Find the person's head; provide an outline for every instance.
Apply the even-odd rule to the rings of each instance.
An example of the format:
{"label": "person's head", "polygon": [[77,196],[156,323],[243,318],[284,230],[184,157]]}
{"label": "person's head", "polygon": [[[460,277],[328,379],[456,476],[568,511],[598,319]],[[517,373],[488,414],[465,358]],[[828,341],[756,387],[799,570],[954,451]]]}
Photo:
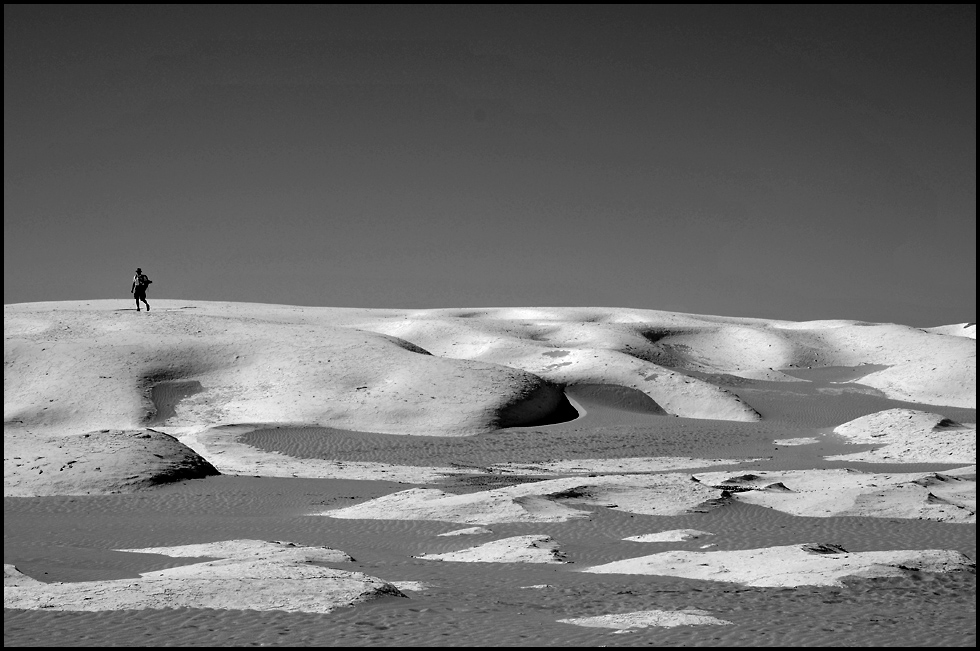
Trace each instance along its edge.
{"label": "person's head", "polygon": [[141,273],[141,268],[137,268],[136,271],[136,273]]}

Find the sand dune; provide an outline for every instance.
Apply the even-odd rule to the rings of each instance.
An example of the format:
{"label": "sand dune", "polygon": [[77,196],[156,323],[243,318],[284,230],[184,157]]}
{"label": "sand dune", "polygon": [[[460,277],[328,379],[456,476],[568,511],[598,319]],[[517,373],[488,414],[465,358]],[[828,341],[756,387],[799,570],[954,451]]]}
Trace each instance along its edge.
{"label": "sand dune", "polygon": [[526,483],[500,489],[457,495],[434,489],[412,489],[395,493],[350,507],[321,512],[324,516],[349,519],[376,519],[435,520],[471,524],[489,524],[505,522],[553,522],[588,517],[588,512],[574,507],[575,505],[608,507],[636,513],[663,515],[674,515],[705,507],[722,497],[724,490],[691,480],[690,475],[675,473],[664,474],[608,475],[590,478],[572,477]]}
{"label": "sand dune", "polygon": [[107,300],[90,302],[5,305],[5,436],[54,450],[62,437],[110,431],[137,432],[150,427],[196,445],[201,433],[223,427],[256,424],[321,425],[361,431],[449,436],[471,435],[503,427],[544,423],[569,412],[561,387],[570,384],[601,384],[627,387],[645,393],[668,414],[706,419],[755,420],[759,413],[726,388],[701,379],[707,373],[780,381],[794,368],[864,365],[876,370],[854,381],[896,398],[975,409],[975,340],[900,326],[840,321],[799,323],[689,315],[645,310],[582,308],[503,308],[480,310],[362,310],[157,300],[153,313],[135,313]]}
{"label": "sand dune", "polygon": [[798,515],[813,517],[851,516],[926,519],[950,522],[976,522],[976,466],[940,473],[868,473],[847,469],[776,471],[762,471],[750,474],[723,473],[715,472],[694,474],[698,482],[730,492],[730,498],[741,502],[763,506]]}
{"label": "sand dune", "polygon": [[86,494],[103,494],[135,491],[158,484],[217,475],[218,470],[198,454],[169,435],[150,429],[132,431],[104,430],[72,436],[48,437],[33,436],[31,432],[14,428],[5,434],[4,457],[5,495],[18,496]]}
{"label": "sand dune", "polygon": [[892,409],[865,416],[834,428],[834,433],[843,436],[855,444],[873,444],[881,447],[861,452],[832,456],[827,459],[891,463],[976,463],[976,424],[961,424],[933,413],[904,409]]}
{"label": "sand dune", "polygon": [[239,540],[210,544],[124,550],[119,551],[180,557],[203,557],[198,563],[144,574],[137,580],[98,581],[79,584],[45,584],[25,576],[9,566],[5,566],[4,603],[6,608],[47,608],[90,611],[151,608],[202,608],[264,610],[270,609],[321,613],[383,596],[405,596],[390,583],[360,573],[327,568],[319,564],[349,562],[351,558],[342,552],[325,548],[311,548],[284,542]]}
{"label": "sand dune", "polygon": [[[378,574],[398,557],[413,571],[394,578],[326,567],[353,561],[334,548],[250,540],[239,534],[219,542],[113,547],[112,551],[187,559],[187,564],[139,573],[139,579],[44,583],[12,566],[5,567],[5,605],[18,610],[231,609],[326,613],[384,596],[405,597],[396,585],[428,595],[447,589],[436,574],[417,574],[419,568],[464,563],[582,568],[576,558],[616,554],[601,549],[585,552],[575,530],[607,517],[634,518],[638,526],[600,539],[629,547],[652,544],[679,548],[633,559],[619,546],[619,560],[591,564],[584,573],[668,576],[766,586],[841,586],[841,580],[975,571],[972,559],[951,549],[900,549],[880,539],[875,550],[850,553],[832,545],[770,543],[749,549],[695,550],[732,544],[721,530],[665,527],[663,520],[733,512],[764,519],[769,512],[810,521],[843,518],[962,527],[976,524],[976,358],[975,323],[921,328],[840,320],[795,322],[611,308],[525,308],[379,310],[156,300],[150,313],[121,308],[114,300],[10,305],[5,305],[4,484],[6,497],[147,495],[197,479],[237,476],[362,484],[365,488],[292,507],[281,520],[323,531],[366,529],[386,544]],[[594,616],[552,618],[554,622],[618,630],[728,623],[704,609],[618,609]],[[248,435],[269,429],[283,433],[263,450]],[[405,527],[428,536],[399,548]],[[334,433],[329,445],[317,446],[318,427]],[[275,445],[302,430],[303,446]],[[453,447],[452,442],[477,441],[482,447]],[[446,524],[474,526],[438,530]]]}
{"label": "sand dune", "polygon": [[768,587],[794,587],[802,585],[842,585],[842,579],[852,577],[864,578],[897,576],[912,572],[926,572],[937,573],[975,570],[975,563],[962,554],[941,550],[902,550],[883,552],[848,552],[837,545],[804,544],[750,550],[695,552],[668,552],[606,564],[585,569],[586,573],[637,573],[684,577]]}
{"label": "sand dune", "polygon": [[586,517],[589,513],[571,506],[602,507],[649,515],[673,515],[720,506],[730,499],[811,517],[853,516],[922,519],[952,522],[975,522],[976,482],[957,474],[975,474],[975,467],[947,473],[865,473],[845,469],[829,470],[759,471],[756,475],[723,472],[642,474],[552,479],[474,493],[454,494],[435,489],[409,489],[349,507],[319,513],[333,518],[427,520],[475,524],[510,522],[551,522]]}

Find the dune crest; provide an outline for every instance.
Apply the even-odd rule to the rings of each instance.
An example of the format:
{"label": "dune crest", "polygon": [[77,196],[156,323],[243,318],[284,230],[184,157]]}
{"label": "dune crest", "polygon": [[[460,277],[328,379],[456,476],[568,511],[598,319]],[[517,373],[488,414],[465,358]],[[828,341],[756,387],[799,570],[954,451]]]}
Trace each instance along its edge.
{"label": "dune crest", "polygon": [[[737,377],[799,384],[794,369],[843,366],[870,370],[855,381],[898,399],[976,409],[975,339],[896,325],[841,321],[787,322],[620,308],[504,308],[420,310],[382,310],[160,300],[149,314],[121,308],[116,300],[5,305],[5,398],[5,494],[86,493],[106,481],[107,490],[129,490],[118,482],[107,482],[103,464],[93,461],[103,475],[86,476],[78,459],[55,477],[17,451],[25,444],[47,464],[61,458],[65,438],[101,432],[155,431],[176,437],[194,453],[228,472],[268,472],[276,476],[372,476],[413,481],[426,473],[418,469],[304,462],[299,469],[270,454],[264,456],[221,435],[254,424],[334,427],[348,430],[409,435],[471,436],[509,427],[542,425],[566,417],[571,409],[562,389],[571,385],[620,387],[646,397],[667,416],[747,422],[760,420],[759,412],[712,377]],[[587,464],[554,460],[550,472],[573,472],[584,465],[615,472],[614,462]],[[678,467],[649,460],[635,467]],[[163,456],[170,456],[172,443],[159,439]],[[214,445],[224,446],[221,460],[207,451]],[[430,479],[449,469],[429,471]],[[520,460],[510,469],[521,472]]]}

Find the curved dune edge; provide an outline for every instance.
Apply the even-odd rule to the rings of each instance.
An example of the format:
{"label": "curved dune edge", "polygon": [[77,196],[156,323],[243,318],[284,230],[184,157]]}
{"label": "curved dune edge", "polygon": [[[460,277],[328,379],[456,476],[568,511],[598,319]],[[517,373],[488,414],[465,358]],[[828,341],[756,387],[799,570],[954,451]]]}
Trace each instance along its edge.
{"label": "curved dune edge", "polygon": [[696,473],[695,479],[703,484],[724,490],[730,499],[775,509],[795,515],[814,517],[853,516],[915,519],[925,519],[943,522],[976,523],[976,466],[971,466],[941,473],[866,473],[848,469],[775,471],[760,471],[744,474],[729,472]]}
{"label": "curved dune edge", "polygon": [[358,327],[399,337],[416,343],[436,355],[488,361],[524,369],[560,383],[614,384],[643,391],[670,413],[687,417],[750,420],[753,414],[732,402],[725,406],[720,396],[682,373],[692,371],[782,382],[794,381],[781,370],[842,366],[886,366],[884,370],[866,375],[859,383],[877,388],[889,397],[919,403],[976,408],[975,338],[948,335],[942,327],[926,330],[895,324],[880,324],[842,320],[799,322],[700,315],[622,308],[490,308],[463,310],[414,310],[405,318],[363,312],[360,321],[350,314]]}
{"label": "curved dune edge", "polygon": [[685,551],[671,551],[594,566],[580,571],[598,574],[631,574],[669,576],[733,583],[759,587],[842,586],[844,578],[881,578],[902,576],[918,572],[943,573],[975,570],[975,564],[966,555],[950,550],[899,550],[849,553],[838,545],[804,544],[743,550],[699,552]]}
{"label": "curved dune edge", "polygon": [[[217,433],[241,423],[334,427],[386,433],[462,436],[544,421],[564,403],[563,385],[619,386],[644,394],[668,415],[751,422],[760,415],[728,390],[697,378],[724,375],[800,383],[780,370],[827,366],[877,369],[857,381],[897,398],[975,408],[975,339],[960,335],[970,327],[923,329],[848,321],[784,322],[617,308],[507,308],[424,310],[378,310],[162,300],[150,314],[120,308],[116,300],[5,305],[5,441],[35,449],[5,455],[5,495],[90,494],[138,489],[155,481],[125,470],[131,461],[122,457],[96,461],[87,477],[83,464],[54,451],[72,449],[74,439],[55,440],[98,432],[158,431],[175,436],[221,472],[278,476],[355,478],[423,482],[458,473],[456,469],[294,460],[278,455],[260,456]],[[622,472],[679,469],[676,460],[644,459],[637,462],[601,460],[553,462],[545,473]],[[519,474],[539,471],[517,461],[491,470]],[[58,459],[58,473],[34,465],[41,458]]]}
{"label": "curved dune edge", "polygon": [[17,425],[38,434],[71,435],[102,429],[135,429],[149,425],[199,429],[244,422],[286,423],[388,433],[460,436],[541,422],[566,403],[562,387],[523,370],[492,363],[435,357],[412,343],[360,329],[332,325],[329,309],[311,323],[297,318],[295,310],[246,310],[235,319],[222,310],[157,308],[152,314],[138,315],[114,310],[36,309],[5,305],[5,424]]}
{"label": "curved dune edge", "polygon": [[[202,391],[183,397],[170,425],[204,428],[239,422],[296,422],[365,431],[464,434],[539,417],[559,396],[545,384],[611,384],[640,390],[671,414],[695,418],[753,420],[759,415],[730,392],[686,374],[690,371],[787,381],[780,369],[829,366],[885,366],[860,380],[894,398],[975,409],[975,340],[896,325],[840,321],[804,322],[744,319],[613,308],[503,308],[480,310],[366,310],[163,300],[151,314],[136,314],[112,301],[99,301],[5,305],[5,352],[10,389],[5,392],[5,419],[35,427],[60,427],[63,434],[107,428],[134,429],[155,415],[145,393],[159,382],[197,382]],[[49,368],[43,380],[25,369]],[[461,390],[469,394],[464,405],[456,402]]]}
{"label": "curved dune edge", "polygon": [[653,627],[668,628],[680,626],[733,625],[733,622],[716,618],[707,611],[695,609],[685,609],[673,611],[652,610],[587,617],[569,618],[557,620],[558,622],[587,627],[597,627],[618,629],[618,632],[628,632],[632,629]]}
{"label": "curved dune edge", "polygon": [[16,428],[5,428],[4,445],[4,496],[91,495],[134,492],[162,484],[216,475],[220,472],[202,457],[173,437],[153,429],[96,431],[74,436],[44,437]]}
{"label": "curved dune edge", "polygon": [[352,559],[344,553],[324,547],[311,547],[276,541],[235,540],[207,544],[139,549],[117,550],[136,553],[159,554],[176,557],[212,557],[194,564],[141,574],[139,579],[46,584],[27,577],[8,564],[4,568],[4,608],[90,611],[175,608],[201,608],[231,610],[275,610],[291,612],[325,613],[365,601],[387,596],[405,597],[392,583],[360,573],[328,568],[318,564],[348,562]]}
{"label": "curved dune edge", "polygon": [[976,464],[976,424],[963,424],[952,422],[938,414],[908,409],[892,409],[861,417],[834,428],[833,432],[844,437],[852,444],[874,444],[882,447],[867,451],[825,457],[829,460],[837,460],[885,463],[953,463]]}
{"label": "curved dune edge", "polygon": [[976,339],[976,323],[968,323],[953,324],[928,328],[923,330],[930,333],[954,336],[959,336],[969,338]]}
{"label": "curved dune edge", "polygon": [[568,562],[561,551],[558,542],[548,535],[530,535],[516,536],[490,542],[457,551],[417,555],[415,558],[450,562],[474,562],[562,564]]}

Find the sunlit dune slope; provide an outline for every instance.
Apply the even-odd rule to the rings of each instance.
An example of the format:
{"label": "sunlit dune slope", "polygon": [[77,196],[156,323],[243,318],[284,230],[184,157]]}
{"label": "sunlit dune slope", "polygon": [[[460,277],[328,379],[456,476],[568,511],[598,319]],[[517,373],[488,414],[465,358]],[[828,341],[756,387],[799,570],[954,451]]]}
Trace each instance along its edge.
{"label": "sunlit dune slope", "polygon": [[[975,408],[975,339],[927,332],[906,326],[839,321],[801,323],[691,315],[645,310],[594,308],[503,308],[480,310],[375,310],[156,300],[153,311],[138,313],[111,301],[6,305],[5,312],[4,423],[64,435],[107,429],[137,429],[166,419],[168,427],[202,428],[248,422],[318,425],[401,434],[464,435],[547,420],[563,405],[562,385],[582,383],[622,385],[643,391],[667,412],[676,416],[751,421],[759,415],[736,396],[686,371],[793,381],[780,370],[804,367],[873,365],[874,371],[857,381],[895,398],[929,404]],[[179,409],[168,411],[167,395],[179,400]]]}
{"label": "sunlit dune slope", "polygon": [[[214,472],[212,463],[185,446],[197,435],[222,428],[253,425],[316,426],[401,435],[470,436],[510,427],[540,425],[576,417],[563,391],[569,385],[617,385],[644,393],[663,416],[736,421],[759,421],[759,412],[715,380],[727,375],[779,382],[800,382],[790,374],[805,368],[848,366],[852,377],[867,365],[868,373],[854,381],[906,402],[976,408],[976,341],[957,327],[923,330],[900,325],[837,321],[800,323],[614,308],[527,308],[382,310],[155,300],[152,312],[138,312],[112,300],[5,305],[4,312],[4,355],[5,490],[9,494],[104,493]],[[122,451],[115,458],[138,471],[102,474],[97,448]],[[91,457],[77,457],[69,439],[80,436],[100,444],[77,447]],[[78,479],[90,464],[94,474]]]}

